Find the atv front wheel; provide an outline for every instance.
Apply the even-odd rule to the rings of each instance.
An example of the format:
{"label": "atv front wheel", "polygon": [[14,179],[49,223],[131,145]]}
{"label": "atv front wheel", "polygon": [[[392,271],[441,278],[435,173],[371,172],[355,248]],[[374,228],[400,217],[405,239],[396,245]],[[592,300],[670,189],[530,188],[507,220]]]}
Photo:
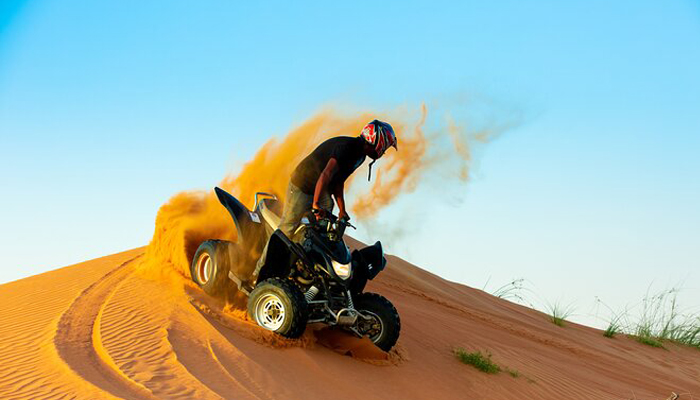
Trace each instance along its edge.
{"label": "atv front wheel", "polygon": [[361,294],[354,298],[355,309],[370,319],[364,319],[361,315],[358,319],[357,329],[363,334],[369,336],[370,340],[378,347],[385,351],[389,351],[397,342],[400,332],[401,326],[399,314],[396,309],[390,301],[379,294],[366,292]]}
{"label": "atv front wheel", "polygon": [[248,300],[248,314],[259,326],[290,338],[299,338],[305,330],[308,319],[308,305],[300,289],[289,280],[277,278],[271,278],[259,283],[251,293]]}
{"label": "atv front wheel", "polygon": [[217,297],[224,297],[229,294],[233,286],[228,276],[233,257],[238,250],[237,244],[222,240],[208,240],[200,244],[193,258],[190,270],[192,280],[196,283],[208,294]]}

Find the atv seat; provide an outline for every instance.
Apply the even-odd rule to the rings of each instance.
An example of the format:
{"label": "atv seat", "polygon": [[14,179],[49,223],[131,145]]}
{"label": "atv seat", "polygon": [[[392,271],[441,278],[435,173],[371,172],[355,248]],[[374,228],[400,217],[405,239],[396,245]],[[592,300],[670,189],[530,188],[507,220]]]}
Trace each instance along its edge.
{"label": "atv seat", "polygon": [[273,231],[277,229],[281,221],[282,208],[282,204],[278,200],[271,198],[264,198],[259,203],[259,207],[260,213],[265,221],[269,224]]}

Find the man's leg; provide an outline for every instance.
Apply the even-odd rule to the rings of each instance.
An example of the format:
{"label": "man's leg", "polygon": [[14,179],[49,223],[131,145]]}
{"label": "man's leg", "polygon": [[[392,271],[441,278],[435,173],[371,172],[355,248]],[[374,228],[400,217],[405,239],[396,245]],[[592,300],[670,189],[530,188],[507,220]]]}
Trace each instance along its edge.
{"label": "man's leg", "polygon": [[[285,235],[291,239],[292,234],[299,224],[303,214],[311,208],[313,201],[313,196],[308,195],[303,192],[297,187],[289,182],[282,218],[278,227]],[[265,263],[269,240],[265,246],[256,266],[253,276],[257,276],[260,270]]]}
{"label": "man's leg", "polygon": [[[297,229],[304,214],[311,210],[313,202],[313,195],[306,194],[293,184],[289,183],[283,214],[278,228],[291,240],[294,232]],[[334,203],[329,193],[327,192],[322,194],[319,200],[319,206],[329,212],[333,211]],[[265,263],[269,240],[263,250],[262,254],[257,263],[253,276],[256,277],[262,267]]]}
{"label": "man's leg", "polygon": [[310,195],[303,192],[297,187],[291,183],[288,186],[287,196],[279,227],[278,227],[290,240],[294,232],[300,224],[300,221],[304,214],[311,209],[313,201],[313,195]]}
{"label": "man's leg", "polygon": [[[294,240],[294,234],[301,224],[301,219],[312,209],[313,199],[313,195],[306,194],[290,183],[288,195],[288,199],[285,204],[285,208],[280,223],[279,228],[290,240]],[[334,203],[328,191],[321,194],[319,201],[319,206],[329,212],[333,212]]]}

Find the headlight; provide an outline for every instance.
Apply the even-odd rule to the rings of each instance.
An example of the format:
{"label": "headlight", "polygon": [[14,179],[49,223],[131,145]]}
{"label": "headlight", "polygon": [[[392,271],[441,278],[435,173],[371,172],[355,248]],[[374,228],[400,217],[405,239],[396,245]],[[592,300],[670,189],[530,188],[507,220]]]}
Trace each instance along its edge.
{"label": "headlight", "polygon": [[347,279],[350,275],[351,269],[351,265],[350,263],[346,264],[342,264],[334,260],[331,260],[332,266],[337,276],[338,276],[343,279]]}

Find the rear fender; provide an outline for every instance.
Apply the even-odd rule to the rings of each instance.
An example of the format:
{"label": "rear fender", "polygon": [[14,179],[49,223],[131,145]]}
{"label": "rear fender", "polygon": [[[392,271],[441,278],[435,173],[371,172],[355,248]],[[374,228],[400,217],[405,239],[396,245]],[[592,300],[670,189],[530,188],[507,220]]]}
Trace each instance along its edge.
{"label": "rear fender", "polygon": [[265,230],[261,222],[260,215],[254,212],[249,211],[240,201],[219,187],[215,187],[215,191],[218,198],[222,204],[229,212],[233,220],[237,230],[238,237],[237,241],[241,247],[256,250],[258,254],[262,249],[261,243],[264,244]]}

